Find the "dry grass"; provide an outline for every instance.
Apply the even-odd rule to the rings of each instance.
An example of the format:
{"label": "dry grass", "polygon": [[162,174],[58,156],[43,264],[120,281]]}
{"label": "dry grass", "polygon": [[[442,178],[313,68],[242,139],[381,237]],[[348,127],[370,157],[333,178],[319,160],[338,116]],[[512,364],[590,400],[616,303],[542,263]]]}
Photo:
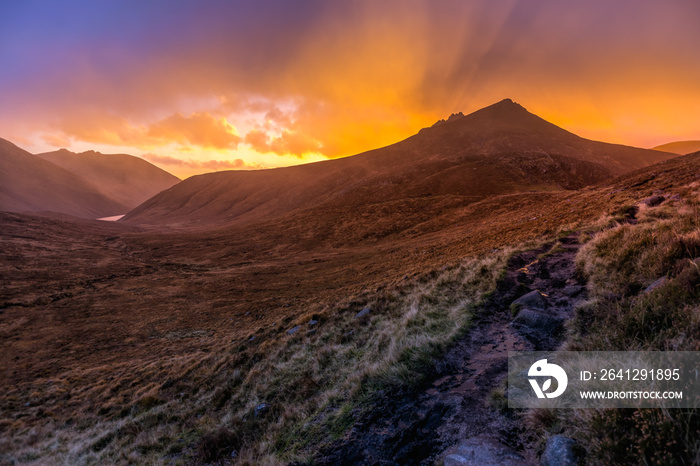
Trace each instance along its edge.
{"label": "dry grass", "polygon": [[[637,225],[626,223],[629,218],[617,212],[603,218],[586,233],[590,237],[577,256],[577,265],[588,278],[590,301],[578,307],[565,349],[601,351],[609,350],[700,351],[700,277],[697,260],[700,256],[700,203],[696,183],[677,188],[682,199],[669,200],[657,207],[639,206]],[[564,431],[583,442],[588,452],[590,462],[597,464],[641,464],[668,465],[697,464],[700,460],[700,417],[697,410],[683,409],[612,409],[608,410],[579,410],[554,412],[542,420],[541,413],[530,412],[526,416],[532,427],[541,433]],[[651,291],[645,291],[650,284],[663,276],[669,279]]]}
{"label": "dry grass", "polygon": [[[80,370],[65,373],[59,380],[47,381],[46,390],[34,394],[36,407],[67,404],[77,422],[55,423],[49,414],[33,411],[35,417],[48,416],[26,423],[21,418],[4,427],[11,436],[4,437],[0,461],[44,464],[53,460],[73,464],[122,463],[159,463],[166,457],[178,462],[196,461],[211,462],[231,460],[233,451],[239,464],[280,464],[288,460],[306,458],[321,445],[341,435],[351,422],[351,411],[384,387],[417,383],[430,360],[469,325],[472,309],[493,288],[511,252],[506,249],[368,292],[285,319],[271,329],[257,331],[244,343],[233,343],[214,352],[157,360],[142,366],[131,375],[132,364],[95,370],[89,375]],[[71,378],[95,380],[79,392],[71,389]],[[366,306],[372,310],[367,317],[358,319],[355,315]],[[269,408],[256,417],[255,408],[265,402]],[[295,335],[286,335],[286,329],[301,326]],[[86,407],[85,399],[97,404],[94,410]],[[165,383],[142,383],[147,380],[165,380]],[[309,327],[311,319],[319,323]]]}
{"label": "dry grass", "polygon": [[[613,245],[609,257],[599,257],[594,245],[613,234],[620,243],[647,227],[651,241],[639,241],[643,248],[654,248],[655,234],[676,241],[676,251],[692,250],[693,229],[657,233],[654,225],[674,221],[673,202],[639,213],[640,225],[626,228],[620,206],[632,206],[658,189],[673,190],[686,200],[678,205],[689,219],[697,207],[693,197],[700,161],[688,156],[649,171],[640,171],[607,185],[580,191],[499,196],[468,204],[448,194],[417,202],[409,210],[411,221],[376,220],[388,210],[407,217],[392,204],[334,211],[315,218],[299,214],[276,222],[235,229],[184,233],[134,230],[123,226],[0,213],[0,280],[0,339],[0,463],[55,464],[140,464],[178,462],[216,457],[223,464],[236,448],[240,464],[275,464],[292,457],[303,458],[326,440],[342,435],[365,400],[384,386],[418,380],[423,362],[469,324],[470,307],[485,293],[506,255],[503,247],[586,226],[603,211],[613,211],[604,223],[585,232],[590,258],[614,269],[621,249]],[[652,272],[636,264],[619,272],[618,284],[625,285],[625,272],[637,277],[627,292],[603,283],[594,301],[580,308],[578,323],[601,322],[601,326],[577,325],[584,331],[571,344],[595,346],[652,337],[651,329],[663,332],[656,342],[687,349],[697,340],[693,333],[692,307],[675,309],[670,321],[634,293],[662,274],[676,281],[668,290],[681,290],[685,253]],[[441,270],[465,257],[484,257],[495,248],[502,249],[494,264],[477,259]],[[354,315],[366,305],[374,309],[366,321],[355,321]],[[305,335],[312,316],[319,320],[316,334]],[[270,410],[255,419],[254,407],[265,402]],[[298,323],[303,329],[292,337],[284,333]],[[655,317],[640,326],[639,315]],[[593,283],[600,272],[588,269]]]}

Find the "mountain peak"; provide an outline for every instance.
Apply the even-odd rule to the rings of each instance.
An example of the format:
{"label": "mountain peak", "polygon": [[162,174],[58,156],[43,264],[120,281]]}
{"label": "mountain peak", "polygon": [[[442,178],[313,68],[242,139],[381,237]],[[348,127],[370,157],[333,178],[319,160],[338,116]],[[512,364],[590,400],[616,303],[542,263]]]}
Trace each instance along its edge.
{"label": "mountain peak", "polygon": [[474,113],[482,112],[488,110],[503,112],[529,113],[525,108],[516,102],[509,98],[506,98],[496,103],[486,107]]}
{"label": "mountain peak", "polygon": [[431,126],[435,127],[447,123],[451,123],[465,118],[475,117],[484,118],[490,120],[495,119],[500,120],[504,119],[521,118],[528,116],[538,118],[531,114],[522,106],[509,98],[507,98],[474,112],[466,116],[461,112],[451,114],[449,118],[440,120]]}

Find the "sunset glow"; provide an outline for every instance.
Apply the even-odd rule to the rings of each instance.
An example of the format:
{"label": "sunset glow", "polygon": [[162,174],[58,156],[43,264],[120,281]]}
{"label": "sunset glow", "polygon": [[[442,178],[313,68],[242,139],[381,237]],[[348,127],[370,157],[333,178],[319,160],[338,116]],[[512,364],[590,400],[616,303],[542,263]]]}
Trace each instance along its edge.
{"label": "sunset glow", "polygon": [[0,5],[0,121],[2,136],[35,153],[65,147],[73,151],[125,152],[140,156],[181,177],[217,170],[283,166],[350,155],[396,142],[457,111],[469,112],[510,97],[532,112],[583,137],[644,147],[680,140],[700,140],[697,116],[700,112],[700,30],[700,3],[692,0],[591,2],[543,0],[490,2],[484,1],[319,2],[311,1],[218,2],[30,1]]}

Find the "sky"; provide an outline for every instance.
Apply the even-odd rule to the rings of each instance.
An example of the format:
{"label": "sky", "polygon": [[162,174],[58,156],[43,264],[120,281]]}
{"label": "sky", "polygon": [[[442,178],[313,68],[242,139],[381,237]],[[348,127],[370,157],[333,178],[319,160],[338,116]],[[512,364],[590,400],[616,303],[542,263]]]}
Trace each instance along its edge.
{"label": "sky", "polygon": [[255,169],[303,163],[351,155],[399,141],[455,112],[469,113],[509,97],[532,112],[585,138],[650,148],[671,141],[700,139],[700,3],[696,0],[468,0],[450,1],[392,0],[168,1],[100,0],[3,0],[0,4],[0,136],[34,153],[67,148],[75,152],[90,150],[138,155],[181,177],[223,169]]}

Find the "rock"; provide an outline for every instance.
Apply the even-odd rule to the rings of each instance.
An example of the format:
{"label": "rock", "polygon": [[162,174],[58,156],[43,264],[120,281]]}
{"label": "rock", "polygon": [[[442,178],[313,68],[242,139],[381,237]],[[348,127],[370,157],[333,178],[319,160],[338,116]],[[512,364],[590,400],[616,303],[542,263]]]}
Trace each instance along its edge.
{"label": "rock", "polygon": [[517,308],[515,309],[526,308],[544,310],[547,306],[547,302],[545,297],[539,290],[535,290],[526,294],[515,300],[511,304],[511,308]]}
{"label": "rock", "polygon": [[248,342],[252,342],[256,340],[256,337],[255,336],[251,336],[248,340]]}
{"label": "rock", "polygon": [[577,452],[576,444],[575,440],[559,435],[548,438],[545,449],[540,459],[540,466],[577,466],[582,459],[582,455]]}
{"label": "rock", "polygon": [[584,290],[584,286],[567,286],[562,290],[563,294],[567,296],[572,298],[577,296]]}
{"label": "rock", "polygon": [[667,277],[661,277],[648,286],[644,291],[644,293],[649,293],[665,284],[669,281]]}
{"label": "rock", "polygon": [[524,458],[515,452],[514,450],[491,438],[483,436],[479,436],[460,441],[458,444],[448,450],[446,455],[443,460],[443,466],[523,466],[527,464]]}
{"label": "rock", "polygon": [[533,309],[523,308],[518,314],[512,323],[522,326],[528,327],[532,329],[540,330],[547,333],[554,334],[561,330],[562,324],[562,320],[539,311]]}
{"label": "rock", "polygon": [[255,407],[254,411],[254,415],[255,419],[258,419],[265,416],[269,411],[269,405],[265,403],[262,403]]}
{"label": "rock", "polygon": [[296,326],[288,330],[287,331],[286,333],[289,335],[293,335],[295,334],[300,330],[301,326]]}
{"label": "rock", "polygon": [[682,197],[678,194],[674,194],[667,199],[675,201],[681,201],[682,199]]}
{"label": "rock", "polygon": [[306,333],[307,336],[313,335],[313,334],[317,333],[317,329],[310,329],[312,330],[308,330]]}
{"label": "rock", "polygon": [[656,206],[664,202],[665,198],[663,196],[659,195],[653,195],[647,198],[646,198],[641,201],[642,204],[646,204],[647,206],[652,207]]}
{"label": "rock", "polygon": [[314,326],[318,324],[318,321],[313,319],[309,321],[308,326]]}
{"label": "rock", "polygon": [[368,318],[371,311],[372,310],[368,307],[361,310],[361,311],[356,314],[355,319],[364,319]]}

